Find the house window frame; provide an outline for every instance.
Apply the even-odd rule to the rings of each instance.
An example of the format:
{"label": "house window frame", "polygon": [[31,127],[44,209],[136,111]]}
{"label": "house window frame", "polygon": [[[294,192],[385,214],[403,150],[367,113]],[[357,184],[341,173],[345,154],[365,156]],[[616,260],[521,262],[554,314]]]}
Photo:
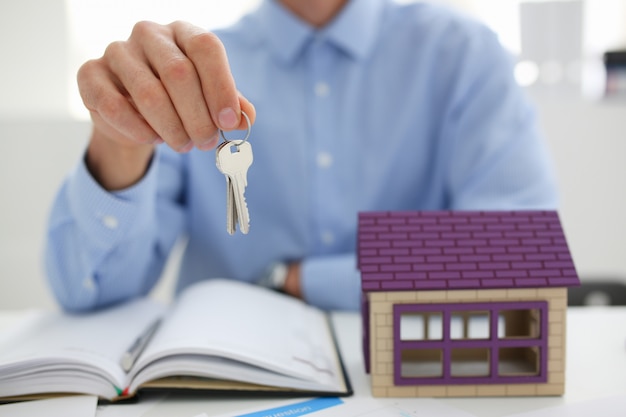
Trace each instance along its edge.
{"label": "house window frame", "polygon": [[[539,383],[547,381],[548,331],[548,303],[544,301],[520,301],[518,302],[455,303],[411,304],[394,304],[393,309],[393,335],[394,381],[396,386],[409,385],[455,385],[478,384],[508,384]],[[403,314],[420,313],[442,313],[443,336],[441,340],[400,340],[400,322]],[[402,377],[402,351],[418,349],[442,349],[442,376]],[[537,310],[539,314],[539,324],[538,335],[529,337],[498,338],[498,324],[500,312],[508,310]],[[450,332],[451,313],[464,311],[489,311],[489,339],[452,339]],[[537,375],[498,375],[500,348],[536,348],[539,357]],[[464,348],[489,348],[489,371],[487,376],[451,376],[451,350]]]}

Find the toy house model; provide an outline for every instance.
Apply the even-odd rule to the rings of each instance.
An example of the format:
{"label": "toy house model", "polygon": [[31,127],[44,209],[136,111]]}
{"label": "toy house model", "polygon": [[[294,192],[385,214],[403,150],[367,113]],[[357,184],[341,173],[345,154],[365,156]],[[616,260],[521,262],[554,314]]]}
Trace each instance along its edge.
{"label": "toy house model", "polygon": [[365,212],[359,214],[358,235],[358,267],[361,273],[363,297],[363,346],[367,372],[371,374],[372,394],[379,397],[523,396],[560,395],[564,392],[567,287],[580,284],[557,213],[553,211],[451,211],[417,212]]}

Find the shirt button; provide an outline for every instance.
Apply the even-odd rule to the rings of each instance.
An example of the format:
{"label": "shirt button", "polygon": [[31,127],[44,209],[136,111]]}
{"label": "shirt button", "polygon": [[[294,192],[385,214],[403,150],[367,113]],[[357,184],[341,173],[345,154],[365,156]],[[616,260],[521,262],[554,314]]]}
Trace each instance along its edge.
{"label": "shirt button", "polygon": [[84,288],[91,291],[94,290],[95,286],[94,280],[90,277],[86,277],[82,282],[82,284],[83,288]]}
{"label": "shirt button", "polygon": [[110,229],[116,229],[118,226],[118,220],[115,216],[106,215],[102,217],[102,222],[104,226]]}
{"label": "shirt button", "polygon": [[329,231],[326,231],[322,233],[321,238],[322,238],[322,242],[327,245],[330,245],[334,243],[335,238],[333,233]]}
{"label": "shirt button", "polygon": [[333,161],[333,158],[331,154],[326,152],[319,152],[317,156],[317,163],[320,168],[328,168],[332,165]]}
{"label": "shirt button", "polygon": [[315,94],[319,97],[325,97],[329,94],[330,90],[330,89],[329,85],[325,82],[317,82],[314,88]]}

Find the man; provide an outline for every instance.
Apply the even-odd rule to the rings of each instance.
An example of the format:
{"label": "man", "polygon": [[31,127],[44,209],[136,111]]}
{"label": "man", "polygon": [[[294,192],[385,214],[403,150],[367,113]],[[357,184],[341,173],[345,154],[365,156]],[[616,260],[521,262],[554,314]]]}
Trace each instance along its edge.
{"label": "man", "polygon": [[[225,277],[257,283],[270,271],[279,289],[326,309],[358,309],[360,279],[355,267],[356,217],[362,210],[511,209],[555,208],[556,188],[548,157],[535,124],[534,114],[513,79],[509,59],[494,34],[477,23],[445,9],[425,4],[399,5],[388,0],[268,0],[232,28],[212,34],[180,21],[163,27],[146,21],[136,25],[128,41],[111,43],[102,58],[86,63],[78,73],[80,92],[93,120],[93,131],[84,159],[60,190],[51,215],[46,263],[51,285],[60,303],[68,310],[91,309],[147,293],[156,282],[172,246],[180,236],[188,237],[177,288],[205,278]],[[249,235],[227,235],[225,228],[225,180],[214,164],[219,127],[234,139],[242,137],[229,130],[248,128],[241,112],[250,116],[254,162],[248,172],[246,196],[251,218]]]}

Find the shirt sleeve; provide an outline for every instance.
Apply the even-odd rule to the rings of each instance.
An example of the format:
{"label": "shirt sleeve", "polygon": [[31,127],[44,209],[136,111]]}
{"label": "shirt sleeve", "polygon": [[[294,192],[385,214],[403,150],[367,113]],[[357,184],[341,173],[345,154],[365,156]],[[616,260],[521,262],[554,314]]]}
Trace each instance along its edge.
{"label": "shirt sleeve", "polygon": [[352,253],[327,256],[311,257],[303,261],[301,267],[301,287],[305,300],[309,303],[326,310],[359,310],[361,301],[361,286],[360,275],[356,267],[356,256]]}
{"label": "shirt sleeve", "polygon": [[163,160],[157,150],[145,177],[132,187],[118,192],[110,193],[103,189],[90,174],[83,159],[63,184],[54,201],[49,221],[45,253],[45,267],[49,284],[60,305],[67,310],[87,310],[114,303],[134,296],[146,294],[157,281],[169,253],[184,225],[180,195],[180,174],[173,160]]}
{"label": "shirt sleeve", "polygon": [[460,49],[462,56],[456,76],[450,78],[448,90],[449,103],[443,125],[442,142],[445,148],[449,205],[451,209],[554,209],[559,205],[556,179],[548,149],[538,123],[534,107],[516,82],[513,75],[512,59],[492,32],[483,27]]}

